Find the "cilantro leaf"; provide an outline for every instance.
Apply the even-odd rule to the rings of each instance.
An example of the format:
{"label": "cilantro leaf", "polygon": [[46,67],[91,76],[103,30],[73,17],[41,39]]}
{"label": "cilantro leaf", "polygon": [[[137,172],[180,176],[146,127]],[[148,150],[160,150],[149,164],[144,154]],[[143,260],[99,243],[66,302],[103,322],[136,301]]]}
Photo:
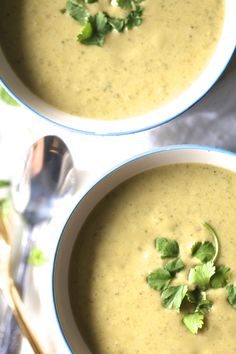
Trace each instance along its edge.
{"label": "cilantro leaf", "polygon": [[170,274],[174,275],[178,272],[179,272],[185,268],[183,267],[185,267],[183,262],[179,257],[175,259],[174,260],[169,262],[166,265],[165,263],[164,269],[166,269],[169,273],[170,271]]}
{"label": "cilantro leaf", "polygon": [[159,268],[157,269],[148,275],[147,280],[148,283],[150,287],[158,291],[160,291],[168,285],[170,281],[173,277],[172,276],[167,269]]}
{"label": "cilantro leaf", "polygon": [[197,305],[195,311],[200,313],[205,314],[210,311],[210,310],[213,305],[213,304],[207,297],[207,293],[204,291],[200,291],[200,296],[196,304]]}
{"label": "cilantro leaf", "polygon": [[123,9],[133,9],[138,6],[142,1],[143,3],[143,0],[117,0],[117,2],[118,6],[122,8]]}
{"label": "cilantro leaf", "polygon": [[204,314],[208,312],[211,308],[213,304],[207,297],[206,292],[201,290],[199,287],[197,287],[193,290],[188,290],[187,294],[186,295],[187,299],[190,303],[195,305],[195,312],[203,313]]}
{"label": "cilantro leaf", "polygon": [[196,310],[196,312],[200,313],[205,314],[210,311],[211,307],[212,309],[213,304],[210,300],[206,298],[205,300],[201,300],[201,302],[197,305]]}
{"label": "cilantro leaf", "polygon": [[79,35],[78,34],[78,39],[82,44],[91,45],[98,45],[96,46],[102,47],[103,45],[105,40],[105,36],[103,34],[93,33],[90,37],[86,38],[84,38]]}
{"label": "cilantro leaf", "polygon": [[227,285],[226,289],[227,293],[227,299],[228,301],[232,306],[236,311],[236,286],[235,286],[232,284],[228,285]]}
{"label": "cilantro leaf", "polygon": [[216,267],[216,269],[215,273],[212,277],[210,281],[210,284],[213,289],[222,288],[226,286],[230,279],[231,274],[230,273],[230,268],[227,267],[222,265],[223,266]]}
{"label": "cilantro leaf", "polygon": [[93,33],[93,29],[91,23],[88,21],[84,26],[81,32],[78,36],[78,40],[82,43],[84,43],[87,39],[91,38],[91,37]]}
{"label": "cilantro leaf", "polygon": [[193,290],[188,290],[188,291],[186,295],[188,301],[193,304],[198,304],[202,299],[202,292],[200,288],[198,287],[197,287]]}
{"label": "cilantro leaf", "polygon": [[95,16],[91,16],[79,35],[78,34],[78,39],[81,43],[86,44],[91,44],[89,45],[95,44],[99,46],[101,46],[104,44],[105,36],[107,33],[111,32],[112,28],[112,27],[109,22],[109,17],[106,13],[102,12],[98,12]]}
{"label": "cilantro leaf", "polygon": [[96,31],[101,34],[105,34],[111,31],[111,28],[108,22],[108,19],[107,15],[103,12],[98,12],[95,16],[95,21],[96,23],[95,28],[96,26]]}
{"label": "cilantro leaf", "polygon": [[202,289],[206,289],[209,285],[210,283],[210,279],[215,272],[215,267],[212,261],[203,264],[197,265],[194,267],[190,269],[189,275],[189,279],[190,283],[196,284],[198,286]]}
{"label": "cilantro leaf", "polygon": [[162,259],[166,258],[170,258],[177,257],[179,254],[179,247],[178,243],[174,240],[166,238],[160,238],[156,239],[156,249],[161,253],[161,257]]}
{"label": "cilantro leaf", "polygon": [[113,29],[119,32],[120,32],[124,31],[125,27],[125,20],[123,19],[111,17],[108,17],[108,22]]}
{"label": "cilantro leaf", "polygon": [[184,315],[183,320],[183,322],[187,329],[193,334],[197,334],[199,329],[201,329],[203,325],[204,321],[204,315],[201,313],[195,312],[197,313],[189,314]]}
{"label": "cilantro leaf", "polygon": [[125,10],[129,9],[132,9],[132,0],[117,0],[117,2],[118,6],[122,8],[123,9],[127,9]]}
{"label": "cilantro leaf", "polygon": [[66,11],[68,14],[82,25],[85,25],[88,21],[90,17],[90,13],[89,12],[86,8],[83,2],[79,0],[68,0],[66,4]]}
{"label": "cilantro leaf", "polygon": [[199,248],[200,247],[202,243],[201,242],[197,242],[192,246],[191,251],[191,255],[193,256]]}
{"label": "cilantro leaf", "polygon": [[18,102],[14,100],[2,86],[0,86],[0,99],[6,103],[6,104],[14,106],[19,106]]}
{"label": "cilantro leaf", "polygon": [[49,261],[48,260],[45,256],[42,250],[36,247],[33,247],[29,255],[28,262],[28,264],[35,266],[42,266],[45,262]]}
{"label": "cilantro leaf", "polygon": [[205,243],[198,242],[194,244],[191,250],[192,256],[196,257],[197,258],[202,262],[206,262],[210,261],[214,258],[216,251],[214,246],[211,242],[207,241],[203,242]]}
{"label": "cilantro leaf", "polygon": [[129,30],[133,28],[134,27],[139,26],[141,25],[143,20],[142,18],[143,12],[143,8],[139,6],[134,9],[136,10],[131,11],[127,17],[126,20],[126,26]]}
{"label": "cilantro leaf", "polygon": [[164,307],[168,308],[169,309],[175,309],[179,312],[182,302],[188,290],[188,289],[187,285],[182,285],[178,286],[170,286],[163,290],[161,296],[163,303]]}

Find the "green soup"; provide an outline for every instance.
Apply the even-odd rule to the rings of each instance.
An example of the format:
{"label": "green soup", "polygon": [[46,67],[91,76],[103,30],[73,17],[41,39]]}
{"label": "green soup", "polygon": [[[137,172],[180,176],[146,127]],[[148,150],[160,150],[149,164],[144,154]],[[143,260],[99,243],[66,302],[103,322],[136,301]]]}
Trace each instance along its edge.
{"label": "green soup", "polygon": [[[173,99],[192,83],[203,70],[211,57],[219,38],[224,20],[225,0],[145,0],[143,4],[144,8],[142,25],[124,33],[113,32],[106,37],[106,42],[102,48],[95,46],[88,46],[78,43],[76,37],[81,29],[80,25],[67,14],[63,14],[60,10],[65,7],[66,0],[1,0],[0,7],[0,43],[10,63],[18,75],[33,92],[47,102],[63,111],[83,117],[106,119],[118,119],[142,114],[150,111]],[[93,7],[93,11],[103,10],[114,16],[120,16],[120,9],[116,6],[112,6],[108,0],[99,0],[97,4],[87,5]]]}
{"label": "green soup", "polygon": [[213,303],[211,310],[206,316],[206,323],[196,336],[191,334],[183,324],[179,313],[163,307],[159,293],[148,286],[146,279],[147,275],[156,268],[161,267],[163,262],[154,247],[154,240],[159,236],[176,239],[180,248],[180,256],[185,265],[185,269],[177,275],[174,284],[186,281],[189,269],[197,260],[191,257],[191,247],[197,241],[212,240],[207,231],[203,226],[204,221],[212,224],[218,233],[220,242],[220,253],[217,263],[227,265],[231,270],[232,276],[231,283],[236,282],[236,174],[222,169],[206,165],[190,164],[181,164],[162,167],[141,174],[125,182],[105,197],[90,214],[79,235],[73,251],[70,267],[69,287],[72,310],[78,326],[93,354],[157,354],[171,354],[175,352],[183,354],[235,354],[236,350],[235,332],[236,324],[236,312],[227,300],[225,288],[207,290],[208,297]]}

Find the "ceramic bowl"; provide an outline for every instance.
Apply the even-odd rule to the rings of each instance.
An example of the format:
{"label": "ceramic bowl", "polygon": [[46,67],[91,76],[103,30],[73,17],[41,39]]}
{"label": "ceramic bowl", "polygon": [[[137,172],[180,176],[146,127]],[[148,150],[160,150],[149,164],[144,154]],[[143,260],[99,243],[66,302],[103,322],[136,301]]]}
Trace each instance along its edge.
{"label": "ceramic bowl", "polygon": [[16,75],[8,63],[0,47],[0,81],[11,94],[20,102],[26,106],[38,116],[69,129],[91,134],[100,135],[114,135],[127,134],[142,131],[156,127],[171,120],[189,108],[205,95],[221,75],[228,63],[234,51],[236,43],[235,18],[236,18],[236,4],[235,0],[225,0],[226,8],[224,26],[218,44],[213,55],[201,75],[182,93],[172,101],[149,113],[135,117],[113,121],[95,120],[76,117],[61,111],[49,105],[33,94],[22,82]]}
{"label": "ceramic bowl", "polygon": [[236,154],[228,151],[208,147],[184,145],[182,146],[172,146],[154,150],[150,152],[138,156],[120,165],[108,173],[93,185],[78,203],[69,217],[67,222],[62,232],[56,249],[52,272],[52,299],[58,323],[61,333],[61,338],[64,338],[64,344],[63,353],[70,353],[86,354],[90,353],[79,331],[73,318],[69,297],[68,288],[68,278],[69,266],[72,250],[78,234],[84,222],[91,211],[105,195],[121,183],[130,178],[140,173],[160,166],[179,163],[195,163],[208,164],[227,169],[236,173]]}

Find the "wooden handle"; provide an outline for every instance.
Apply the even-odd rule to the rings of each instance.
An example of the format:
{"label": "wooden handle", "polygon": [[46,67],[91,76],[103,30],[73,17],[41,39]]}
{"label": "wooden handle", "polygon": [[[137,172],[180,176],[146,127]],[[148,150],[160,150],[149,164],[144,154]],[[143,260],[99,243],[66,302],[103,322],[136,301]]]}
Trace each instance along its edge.
{"label": "wooden handle", "polygon": [[[27,338],[35,354],[46,354],[46,351],[42,347],[32,329],[29,324],[29,320],[27,319],[26,314],[25,308],[20,296],[14,284],[14,282],[10,275],[9,269],[7,269],[7,281],[3,290],[4,295],[10,307],[21,330],[23,335]],[[4,243],[8,246],[10,251],[11,245],[11,241],[8,222],[6,218],[0,218],[0,233],[4,240]],[[9,268],[9,261],[6,266]]]}
{"label": "wooden handle", "polygon": [[46,352],[42,347],[32,329],[29,325],[29,322],[26,317],[24,305],[16,288],[13,283],[12,281],[9,285],[9,292],[13,303],[13,307],[12,310],[19,326],[21,330],[24,335],[28,340],[35,354],[46,354]]}

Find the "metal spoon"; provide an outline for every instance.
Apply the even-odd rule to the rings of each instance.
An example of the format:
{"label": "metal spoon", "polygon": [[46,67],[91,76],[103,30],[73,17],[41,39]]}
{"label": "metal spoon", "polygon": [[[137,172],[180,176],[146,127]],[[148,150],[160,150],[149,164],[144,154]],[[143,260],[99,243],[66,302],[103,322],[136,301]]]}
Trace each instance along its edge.
{"label": "metal spoon", "polygon": [[[17,183],[13,185],[12,196],[14,207],[22,216],[25,222],[25,231],[22,238],[22,252],[18,268],[15,277],[15,282],[20,295],[23,292],[28,258],[33,242],[33,229],[38,225],[51,219],[56,207],[69,196],[71,197],[75,192],[77,188],[77,180],[72,158],[68,148],[62,140],[56,136],[46,136],[34,143],[28,153],[25,163],[22,175]],[[7,311],[4,324],[4,336],[0,346],[0,354],[17,354],[20,349],[20,333],[13,316]]]}

